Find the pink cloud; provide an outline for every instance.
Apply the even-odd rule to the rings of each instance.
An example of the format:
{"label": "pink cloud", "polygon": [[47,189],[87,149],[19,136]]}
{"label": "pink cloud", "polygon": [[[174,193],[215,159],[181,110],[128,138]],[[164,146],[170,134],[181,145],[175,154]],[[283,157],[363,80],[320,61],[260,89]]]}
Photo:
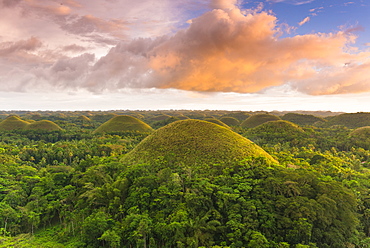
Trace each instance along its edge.
{"label": "pink cloud", "polygon": [[[251,93],[264,91],[272,87],[288,84],[300,91],[309,94],[334,94],[366,91],[370,91],[368,69],[370,69],[367,52],[359,53],[352,45],[356,38],[351,31],[343,31],[292,36],[287,38],[281,38],[281,28],[277,23],[277,18],[270,13],[259,10],[243,11],[236,7],[236,1],[212,1],[219,7],[193,19],[188,27],[177,31],[171,36],[160,36],[156,38],[147,38],[129,39],[118,42],[111,39],[123,34],[119,31],[127,29],[127,23],[119,19],[105,19],[92,15],[80,15],[54,16],[63,29],[83,39],[89,39],[111,45],[115,44],[106,55],[98,59],[91,54],[85,54],[75,57],[70,57],[65,54],[57,54],[41,49],[42,42],[36,38],[0,44],[0,54],[4,57],[8,54],[27,54],[33,57],[15,64],[20,71],[24,71],[26,76],[20,79],[17,89],[23,89],[36,85],[47,85],[60,88],[84,88],[93,92],[114,91],[126,88],[171,88],[190,91]],[[76,44],[62,47],[57,51],[64,52],[83,52],[83,45]],[[14,71],[11,75],[16,78],[19,73]],[[49,14],[51,9],[42,9]]]}
{"label": "pink cloud", "polygon": [[301,26],[310,21],[310,17],[308,17],[304,18],[300,23],[299,21],[298,25]]}
{"label": "pink cloud", "polygon": [[12,54],[18,52],[22,52],[33,51],[41,47],[42,46],[42,42],[38,39],[34,37],[32,37],[27,40],[22,40],[15,42],[6,42],[0,43],[0,56],[4,56]]}

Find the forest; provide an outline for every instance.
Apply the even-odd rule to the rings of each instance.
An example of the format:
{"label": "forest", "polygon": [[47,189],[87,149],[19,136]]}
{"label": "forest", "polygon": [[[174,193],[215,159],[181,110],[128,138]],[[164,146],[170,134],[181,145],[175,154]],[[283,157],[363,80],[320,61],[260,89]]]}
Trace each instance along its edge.
{"label": "forest", "polygon": [[370,248],[370,113],[295,112],[201,111],[182,110],[140,111],[123,110],[119,111],[0,111],[0,247],[93,248],[103,247],[144,248],[233,248],[238,247],[273,248]]}

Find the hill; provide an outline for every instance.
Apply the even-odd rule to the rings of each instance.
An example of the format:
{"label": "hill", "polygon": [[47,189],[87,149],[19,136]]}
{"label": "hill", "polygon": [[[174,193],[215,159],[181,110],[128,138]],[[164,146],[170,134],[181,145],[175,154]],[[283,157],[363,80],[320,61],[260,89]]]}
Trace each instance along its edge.
{"label": "hill", "polygon": [[62,128],[55,123],[51,121],[47,120],[42,120],[40,121],[36,121],[31,123],[24,127],[25,130],[34,130],[51,131],[55,131],[62,130]]}
{"label": "hill", "polygon": [[222,117],[231,117],[235,118],[241,122],[245,120],[251,116],[249,113],[243,112],[229,112]]}
{"label": "hill", "polygon": [[240,121],[237,119],[233,117],[223,117],[219,120],[221,121],[227,125],[230,126],[236,126],[240,125]]}
{"label": "hill", "polygon": [[82,116],[79,116],[75,119],[79,122],[86,123],[90,123],[92,120],[88,117],[84,115],[80,115]]}
{"label": "hill", "polygon": [[319,122],[325,122],[327,121],[323,118],[314,116],[314,115],[301,114],[295,113],[288,113],[281,117],[281,119],[292,122],[301,126],[308,125],[312,125]]}
{"label": "hill", "polygon": [[370,113],[362,112],[358,112],[360,113],[349,113],[343,114],[329,118],[328,117],[328,121],[325,126],[342,125],[352,129],[366,126],[370,126]]}
{"label": "hill", "polygon": [[156,161],[159,157],[163,157],[167,161],[171,161],[171,163],[188,165],[197,164],[207,164],[222,163],[232,161],[239,161],[251,157],[263,157],[270,162],[276,162],[273,158],[261,148],[249,140],[234,132],[229,129],[210,122],[198,120],[184,120],[177,121],[159,129],[155,132],[146,138],[133,149],[126,157],[126,161],[137,162],[147,162],[152,163]]}
{"label": "hill", "polygon": [[269,114],[257,114],[249,117],[241,123],[241,126],[245,128],[252,128],[262,124],[269,121],[274,121],[279,120],[281,119],[277,116]]}
{"label": "hill", "polygon": [[153,130],[149,125],[138,119],[134,117],[125,115],[120,115],[122,116],[117,116],[104,123],[96,129],[93,133],[101,133],[122,132],[135,131],[138,132],[149,132]]}
{"label": "hill", "polygon": [[20,129],[24,129],[28,124],[29,126],[29,122],[27,122],[21,119],[17,116],[10,116],[1,122],[0,123],[0,130],[7,131],[15,130]]}
{"label": "hill", "polygon": [[248,129],[244,136],[252,140],[258,144],[263,143],[280,143],[289,142],[293,143],[297,145],[305,140],[304,133],[305,133],[303,129],[297,125],[291,122],[283,120],[276,121],[270,121],[257,126],[253,128]]}
{"label": "hill", "polygon": [[361,147],[365,149],[370,149],[370,126],[364,126],[366,127],[361,127],[356,129],[351,132],[349,136],[350,136],[352,142],[356,145]]}
{"label": "hill", "polygon": [[228,125],[221,121],[215,118],[205,118],[204,121],[206,121],[219,125],[223,127],[230,128]]}

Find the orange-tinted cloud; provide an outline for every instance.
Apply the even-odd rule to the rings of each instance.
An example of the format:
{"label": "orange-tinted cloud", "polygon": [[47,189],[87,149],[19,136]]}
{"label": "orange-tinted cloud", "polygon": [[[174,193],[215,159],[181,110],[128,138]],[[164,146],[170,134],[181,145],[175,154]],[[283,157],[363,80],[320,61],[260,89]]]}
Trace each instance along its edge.
{"label": "orange-tinted cloud", "polygon": [[[312,34],[280,39],[275,17],[265,12],[243,15],[239,9],[229,10],[222,10],[218,9],[207,13],[200,17],[193,20],[189,28],[178,33],[150,51],[149,64],[159,78],[156,85],[160,88],[175,88],[184,90],[222,92],[237,92],[244,93],[261,91],[269,87],[281,85],[290,82],[300,82],[317,76],[323,68],[342,66],[345,62],[360,57],[346,52],[347,46],[356,38],[348,32],[341,32],[325,34]],[[302,87],[297,87],[303,91],[307,91]]]}
{"label": "orange-tinted cloud", "polygon": [[301,26],[310,21],[310,17],[308,17],[304,18],[300,23],[299,21],[298,25]]}
{"label": "orange-tinted cloud", "polygon": [[[243,11],[238,8],[236,0],[213,0],[213,10],[193,19],[188,27],[177,31],[171,36],[135,39],[119,42],[103,57],[85,54],[72,58],[68,56],[72,51],[82,53],[84,47],[75,45],[61,48],[62,56],[50,54],[47,62],[44,55],[47,51],[39,52],[40,41],[35,39],[0,44],[0,55],[14,54],[18,51],[36,56],[37,53],[41,62],[29,70],[29,66],[22,69],[22,63],[14,63],[20,71],[27,72],[27,81],[47,83],[60,87],[85,88],[93,92],[112,91],[124,88],[157,88],[164,89],[171,88],[190,91],[211,92],[231,92],[248,93],[261,92],[274,86],[289,85],[301,92],[309,94],[334,94],[370,91],[370,77],[367,71],[370,69],[369,52],[359,52],[353,45],[356,39],[353,33],[354,29],[329,33],[315,33],[281,38],[282,27],[278,25],[277,17],[268,12],[264,12],[259,9],[255,10]],[[105,40],[126,27],[122,20],[99,18],[93,15],[70,15],[68,22],[60,24],[63,29],[83,39],[94,36],[95,45],[101,38],[105,44],[115,44]],[[9,66],[8,61],[3,60],[7,70]],[[12,76],[22,74],[18,71],[14,71]],[[19,88],[23,88],[19,82]]]}
{"label": "orange-tinted cloud", "polygon": [[237,1],[238,0],[211,0],[210,7],[213,9],[232,9],[236,7]]}

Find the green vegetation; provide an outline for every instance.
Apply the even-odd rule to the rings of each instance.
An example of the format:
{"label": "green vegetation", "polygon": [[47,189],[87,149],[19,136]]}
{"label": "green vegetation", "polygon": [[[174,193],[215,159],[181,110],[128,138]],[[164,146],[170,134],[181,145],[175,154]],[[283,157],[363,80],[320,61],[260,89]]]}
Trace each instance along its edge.
{"label": "green vegetation", "polygon": [[[229,115],[224,111],[163,111],[169,118],[152,122],[165,126],[151,133],[134,131],[93,133],[106,117],[127,115],[138,116],[144,121],[160,115],[159,111],[69,112],[22,112],[2,113],[4,117],[10,114],[21,117],[7,117],[16,124],[23,119],[50,120],[64,129],[56,131],[16,129],[0,130],[0,247],[35,247],[72,248],[117,247],[128,248],[136,247],[167,248],[183,247],[232,248],[240,247],[293,248],[361,248],[370,247],[370,131],[370,127],[349,128],[343,125],[316,124],[299,126],[289,121],[277,120],[266,122],[252,128],[237,127],[239,135],[230,129],[202,120],[189,120],[179,121],[178,117],[192,114],[209,118],[220,118]],[[81,120],[80,116],[87,116],[91,121]],[[334,114],[325,112],[322,116]]]}
{"label": "green vegetation", "polygon": [[122,116],[116,116],[111,119],[103,124],[94,131],[94,133],[105,133],[126,132],[131,131],[142,132],[148,132],[152,131],[152,128],[147,124],[140,120],[136,118],[131,116],[124,115]]}
{"label": "green vegetation", "polygon": [[233,117],[223,117],[219,120],[221,121],[227,125],[230,126],[238,126],[240,125],[240,121],[237,119]]}
{"label": "green vegetation", "polygon": [[262,124],[269,121],[274,121],[279,120],[281,119],[277,116],[269,114],[257,114],[249,117],[241,123],[241,126],[245,128],[252,128]]}
{"label": "green vegetation", "polygon": [[301,126],[308,125],[313,125],[320,122],[324,123],[327,121],[323,118],[312,115],[303,114],[293,113],[288,113],[281,117],[284,121],[285,120],[292,122]]}
{"label": "green vegetation", "polygon": [[259,147],[247,139],[226,128],[210,122],[190,119],[174,122],[160,129],[142,141],[131,153],[126,156],[125,160],[132,162],[144,162],[151,163],[160,158],[172,163],[190,166],[194,164],[205,164],[222,163],[232,161],[239,161],[251,157],[262,157],[270,162],[274,162],[273,158]]}
{"label": "green vegetation", "polygon": [[6,131],[23,129],[30,123],[21,119],[17,116],[9,116],[4,120],[0,122],[0,130]]}
{"label": "green vegetation", "polygon": [[328,121],[324,126],[342,125],[348,128],[356,128],[366,126],[370,126],[370,113],[367,113],[361,112],[359,113],[351,113],[343,114],[328,118],[327,117]]}
{"label": "green vegetation", "polygon": [[273,143],[275,144],[280,143],[284,143],[288,142],[294,145],[299,147],[305,144],[301,143],[307,141],[307,136],[303,129],[297,125],[291,122],[282,120],[272,121],[266,122],[253,128],[248,129],[244,136],[258,143]]}
{"label": "green vegetation", "polygon": [[58,125],[51,121],[47,120],[39,120],[41,121],[36,121],[31,123],[24,127],[25,130],[32,130],[55,131],[62,130],[62,128],[58,126]]}
{"label": "green vegetation", "polygon": [[366,127],[361,127],[354,130],[350,133],[350,136],[353,143],[360,147],[370,150],[370,126],[364,126]]}
{"label": "green vegetation", "polygon": [[234,112],[230,112],[226,113],[223,117],[231,117],[235,118],[241,122],[245,120],[251,116],[251,114],[249,113],[238,111]]}
{"label": "green vegetation", "polygon": [[205,118],[204,121],[206,121],[219,125],[223,127],[230,128],[228,125],[221,121],[215,118]]}

